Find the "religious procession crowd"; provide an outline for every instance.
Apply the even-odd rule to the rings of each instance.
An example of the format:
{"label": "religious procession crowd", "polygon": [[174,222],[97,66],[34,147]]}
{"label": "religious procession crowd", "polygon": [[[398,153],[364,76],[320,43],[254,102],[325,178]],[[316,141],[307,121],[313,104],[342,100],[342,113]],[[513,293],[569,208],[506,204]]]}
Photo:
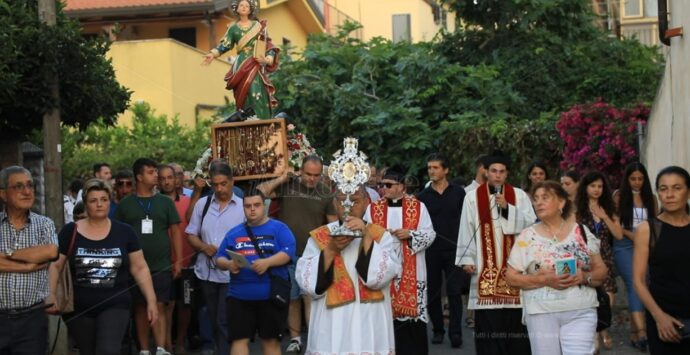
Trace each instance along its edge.
{"label": "religious procession crowd", "polygon": [[[463,327],[473,328],[476,354],[589,354],[614,346],[608,333],[618,274],[624,281],[631,321],[630,345],[653,354],[690,354],[690,277],[686,276],[690,266],[690,174],[676,165],[661,170],[653,183],[640,162],[627,166],[619,190],[613,191],[602,173],[565,171],[558,182],[550,180],[545,165],[532,163],[522,189],[510,184],[511,161],[499,151],[476,158],[476,173],[470,183],[449,180],[450,162],[440,153],[427,157],[428,183],[416,194],[406,171],[398,167],[371,168],[371,179],[348,197],[324,176],[324,164],[318,156],[306,156],[299,171],[239,188],[226,161],[211,161],[208,178],[187,179],[180,164],[160,164],[146,157],[135,160],[131,171],[111,172],[109,164],[94,164],[94,177],[85,182],[73,180],[65,197],[65,226],[57,233],[52,220],[31,211],[36,196],[31,172],[17,165],[0,170],[0,197],[4,206],[0,215],[0,354],[47,354],[55,344],[48,334],[48,314],[61,314],[79,354],[120,354],[123,348],[136,347],[141,355],[183,354],[196,345],[209,354],[249,354],[250,341],[259,341],[263,354],[429,354],[429,342],[461,348]],[[72,276],[72,295],[58,292],[66,276]],[[343,203],[348,198],[353,203],[347,214]],[[463,318],[463,294],[469,314]],[[283,337],[290,339],[285,350],[280,343]]]}

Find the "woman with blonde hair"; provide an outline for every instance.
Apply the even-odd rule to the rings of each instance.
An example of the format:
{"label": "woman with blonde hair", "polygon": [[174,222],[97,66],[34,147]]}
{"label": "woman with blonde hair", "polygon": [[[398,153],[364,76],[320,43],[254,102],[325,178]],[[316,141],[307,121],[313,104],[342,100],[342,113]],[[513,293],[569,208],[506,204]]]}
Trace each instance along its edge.
{"label": "woman with blonde hair", "polygon": [[[87,217],[64,226],[59,235],[59,259],[51,264],[49,274],[50,295],[47,303],[55,303],[54,297],[59,276],[66,263],[69,263],[71,275],[73,280],[74,312],[64,316],[71,334],[75,339],[81,354],[115,355],[120,353],[121,343],[130,320],[131,299],[129,289],[130,278],[133,276],[146,299],[148,318],[152,325],[156,322],[158,315],[155,296],[149,270],[138,242],[137,236],[130,226],[108,218],[112,191],[110,185],[99,179],[90,179],[83,187],[84,201]],[[57,313],[61,311],[54,306],[48,312]],[[170,354],[161,349],[158,349],[157,354]],[[150,353],[146,349],[143,354]]]}

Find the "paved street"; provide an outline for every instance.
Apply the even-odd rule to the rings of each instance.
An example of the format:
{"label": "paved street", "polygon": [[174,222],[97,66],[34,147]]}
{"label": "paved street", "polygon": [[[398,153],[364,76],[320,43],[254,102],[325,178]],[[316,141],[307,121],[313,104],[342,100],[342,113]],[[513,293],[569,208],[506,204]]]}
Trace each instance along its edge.
{"label": "paved street", "polygon": [[[644,353],[632,347],[629,342],[629,334],[630,330],[629,321],[629,314],[627,310],[627,300],[625,292],[625,287],[620,277],[617,279],[619,292],[616,295],[613,318],[613,325],[609,330],[614,340],[614,346],[612,350],[602,350],[600,355],[639,355]],[[443,345],[430,345],[430,355],[465,354],[474,354],[475,352],[471,329],[464,328],[463,332],[464,346],[460,349],[451,349],[447,338]]]}
{"label": "paved street", "polygon": [[[629,321],[629,317],[627,309],[627,302],[625,294],[625,287],[619,277],[618,280],[618,292],[616,296],[613,318],[613,324],[611,329],[609,330],[614,340],[614,346],[612,350],[606,350],[602,349],[601,355],[639,355],[644,353],[632,347],[629,342],[629,334],[630,330]],[[446,336],[443,344],[437,345],[430,345],[430,355],[469,354],[475,354],[472,328],[463,327],[463,346],[459,349],[452,349]],[[260,347],[258,344],[252,344],[251,350],[251,354],[261,354]],[[431,330],[428,336],[431,337]]]}
{"label": "paved street", "polygon": [[[612,350],[602,350],[601,355],[638,355],[643,353],[631,347],[628,340],[629,330],[629,318],[626,304],[625,289],[619,277],[619,291],[616,296],[616,303],[614,308],[613,325],[610,332],[614,340],[614,346]],[[442,345],[430,345],[430,355],[469,354],[475,354],[473,335],[473,330],[464,326],[463,331],[463,346],[459,349],[452,349],[447,337]],[[250,354],[261,354],[260,343],[256,342],[250,344]],[[202,352],[195,351],[187,353],[191,355],[200,355]],[[289,340],[285,339],[283,349]],[[75,355],[79,353],[74,351],[70,354]],[[431,338],[431,329],[428,337]],[[306,335],[302,337],[306,338]]]}
{"label": "paved street", "polygon": [[[630,333],[629,320],[624,291],[625,289],[619,278],[619,290],[616,301],[613,318],[613,325],[610,332],[614,340],[614,346],[612,350],[606,350],[602,349],[601,355],[639,355],[644,353],[632,347],[629,343],[629,331]],[[473,330],[464,326],[463,331],[463,346],[459,349],[452,349],[446,336],[443,344],[437,345],[430,345],[430,355],[470,354],[475,354],[473,335]],[[261,354],[260,348],[259,344],[252,344],[251,349],[251,354]],[[428,336],[431,337],[431,331]]]}
{"label": "paved street", "polygon": [[[617,301],[618,307],[614,312],[613,327],[609,330],[614,340],[614,346],[612,350],[602,350],[600,355],[639,355],[644,353],[631,347],[628,340],[629,328],[628,314],[627,310],[622,309]],[[470,354],[475,354],[475,352],[472,329],[464,327],[463,330],[463,337],[464,345],[459,349],[452,349],[447,338],[445,339],[443,344],[437,345],[430,345],[430,355]],[[260,347],[257,343],[251,345],[251,354],[261,354]],[[431,337],[431,333],[428,335]]]}

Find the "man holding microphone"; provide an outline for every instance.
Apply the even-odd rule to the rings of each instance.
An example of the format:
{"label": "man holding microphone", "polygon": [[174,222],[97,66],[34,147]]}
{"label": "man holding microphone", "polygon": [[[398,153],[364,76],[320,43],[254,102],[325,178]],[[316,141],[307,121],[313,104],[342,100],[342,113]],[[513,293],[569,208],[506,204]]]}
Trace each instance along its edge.
{"label": "man holding microphone", "polygon": [[528,195],[520,189],[506,183],[511,160],[501,152],[496,151],[485,161],[488,178],[487,182],[467,194],[463,204],[455,263],[472,276],[469,295],[468,310],[475,310],[475,341],[477,354],[530,354],[530,345],[526,327],[521,323],[522,308],[519,289],[508,286],[505,280],[505,271],[507,267],[507,260],[515,238],[522,230],[535,222],[536,218]]}

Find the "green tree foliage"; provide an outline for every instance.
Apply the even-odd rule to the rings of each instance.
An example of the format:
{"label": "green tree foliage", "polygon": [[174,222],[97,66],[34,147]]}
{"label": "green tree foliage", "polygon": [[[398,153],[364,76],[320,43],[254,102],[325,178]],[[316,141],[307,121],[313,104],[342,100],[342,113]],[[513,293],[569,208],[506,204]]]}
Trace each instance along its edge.
{"label": "green tree foliage", "polygon": [[[490,66],[463,66],[451,63],[436,52],[431,44],[394,43],[380,38],[365,42],[346,36],[356,26],[350,25],[337,36],[318,35],[311,37],[303,54],[304,60],[291,62],[273,76],[279,88],[281,109],[289,113],[299,128],[304,130],[322,154],[329,155],[342,147],[342,138],[346,136],[360,137],[360,148],[369,154],[374,163],[388,165],[399,164],[417,171],[427,164],[420,158],[443,145],[446,138],[439,134],[446,131],[442,124],[459,119],[488,120],[493,117],[507,119],[512,117],[507,109],[521,100],[506,82],[502,81],[497,70]],[[454,146],[444,150],[454,150],[461,147]]]}
{"label": "green tree foliage", "polygon": [[84,130],[68,127],[63,127],[63,178],[65,182],[77,177],[86,177],[91,176],[91,168],[94,163],[104,161],[109,163],[115,171],[122,169],[131,170],[132,164],[137,158],[144,157],[151,158],[161,163],[177,162],[189,170],[193,170],[197,160],[210,143],[209,133],[211,121],[200,122],[195,128],[190,128],[180,125],[176,117],[171,120],[165,115],[156,115],[147,103],[137,103],[131,109],[134,114],[132,126],[128,127],[121,125],[113,127],[101,120],[90,125]]}
{"label": "green tree foliage", "polygon": [[377,37],[366,42],[348,36],[358,25],[346,24],[336,36],[312,35],[302,54],[303,60],[286,62],[274,76],[281,107],[310,138],[313,144],[326,156],[339,149],[345,136],[360,137],[360,147],[369,154],[374,163],[385,165],[402,164],[414,173],[423,171],[425,154],[439,150],[450,156],[454,164],[453,173],[468,177],[473,175],[472,162],[477,155],[499,148],[511,153],[516,163],[515,179],[532,159],[543,160],[556,169],[562,145],[555,127],[559,112],[566,111],[573,103],[591,102],[601,98],[620,107],[652,101],[662,70],[662,59],[654,48],[647,48],[637,42],[612,38],[595,27],[588,0],[479,0],[446,0],[466,25],[453,33],[443,33],[430,43],[394,43]]}
{"label": "green tree foliage", "polygon": [[496,65],[503,79],[513,84],[513,88],[524,98],[523,104],[512,108],[517,115],[528,118],[538,117],[543,112],[561,112],[576,103],[592,102],[599,98],[618,106],[626,106],[653,100],[662,70],[663,59],[655,48],[646,47],[634,40],[619,40],[600,30],[594,24],[595,17],[591,12],[591,0],[481,0],[445,0],[470,25],[444,37],[437,44],[438,50],[451,61],[466,65],[488,64]]}
{"label": "green tree foliage", "polygon": [[[68,18],[59,10],[55,27],[49,27],[39,22],[37,1],[20,1],[0,0],[0,86],[0,138],[24,139],[32,130],[41,127],[43,113],[59,105],[63,124],[84,127],[100,118],[102,123],[113,124],[118,114],[125,111],[131,93],[116,82],[111,62],[104,57],[110,45],[102,38],[87,39],[83,37],[78,23]],[[55,73],[59,79],[60,97],[59,103],[53,102],[48,84],[45,79],[48,73]]]}

